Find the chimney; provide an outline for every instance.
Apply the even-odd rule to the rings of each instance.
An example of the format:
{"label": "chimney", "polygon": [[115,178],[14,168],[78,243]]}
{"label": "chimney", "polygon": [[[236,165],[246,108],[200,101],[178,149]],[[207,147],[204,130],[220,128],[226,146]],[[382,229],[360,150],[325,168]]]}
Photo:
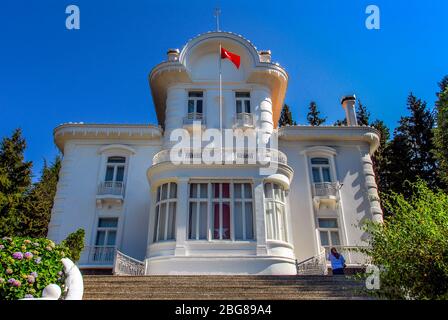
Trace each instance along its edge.
{"label": "chimney", "polygon": [[347,126],[356,126],[358,125],[357,120],[355,106],[356,100],[356,96],[354,95],[347,95],[349,96],[344,96],[341,100],[341,104],[342,106],[345,110]]}
{"label": "chimney", "polygon": [[168,57],[168,61],[178,61],[179,57],[179,53],[180,53],[179,49],[169,49],[167,53]]}
{"label": "chimney", "polygon": [[259,50],[260,62],[264,62],[269,63],[271,62],[271,51],[269,50],[261,50],[260,52]]}

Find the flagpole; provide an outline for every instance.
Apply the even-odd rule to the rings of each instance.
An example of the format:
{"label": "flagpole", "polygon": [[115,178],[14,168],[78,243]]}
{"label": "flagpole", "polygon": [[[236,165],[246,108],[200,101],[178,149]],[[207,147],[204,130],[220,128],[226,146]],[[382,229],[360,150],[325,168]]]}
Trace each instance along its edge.
{"label": "flagpole", "polygon": [[220,123],[221,145],[221,163],[223,159],[223,135],[222,131],[223,127],[222,122],[222,60],[221,53],[222,49],[222,45],[220,42],[219,49],[219,56],[218,54],[219,60],[219,105],[220,117],[219,115]]}

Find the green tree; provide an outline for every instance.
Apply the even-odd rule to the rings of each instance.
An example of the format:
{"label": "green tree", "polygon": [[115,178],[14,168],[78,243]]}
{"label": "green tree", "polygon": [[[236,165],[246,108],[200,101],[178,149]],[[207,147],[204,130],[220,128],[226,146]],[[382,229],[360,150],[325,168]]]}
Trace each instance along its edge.
{"label": "green tree", "polygon": [[436,119],[437,125],[434,131],[434,154],[438,161],[439,165],[438,172],[439,176],[444,183],[446,188],[448,187],[448,76],[445,76],[439,84],[440,90],[437,94],[438,98],[436,105]]}
{"label": "green tree", "polygon": [[318,115],[320,115],[320,111],[318,109],[317,104],[313,101],[312,101],[309,106],[309,111],[307,115],[307,119],[308,123],[312,126],[319,126],[325,122],[326,121],[326,117],[324,118],[322,118]]}
{"label": "green tree", "polygon": [[28,195],[27,207],[25,211],[26,214],[23,218],[20,229],[20,232],[24,235],[32,237],[46,237],[48,230],[48,226],[50,219],[58,182],[59,178],[59,173],[61,165],[61,157],[57,156],[52,164],[49,167],[45,160],[40,180],[34,184]]}
{"label": "green tree", "polygon": [[25,140],[22,136],[22,131],[16,128],[11,137],[7,137],[3,138],[0,148],[0,235],[14,235],[18,230],[20,223],[23,218],[23,212],[27,198],[27,193],[31,185],[31,173],[32,163],[24,160],[24,153],[26,146]]}
{"label": "green tree", "polygon": [[341,120],[336,120],[336,122],[332,125],[335,126],[347,126],[347,120],[345,119]]}
{"label": "green tree", "polygon": [[358,98],[358,107],[356,111],[356,114],[358,125],[362,126],[366,126],[370,125],[370,113],[367,109],[361,102]]}
{"label": "green tree", "polygon": [[360,250],[371,257],[371,263],[380,268],[380,290],[375,292],[383,297],[393,299],[448,299],[448,214],[448,195],[440,191],[433,191],[421,179],[417,183],[407,185],[410,191],[411,196],[407,198],[395,192],[388,196],[383,196],[383,204],[394,214],[384,219],[384,224],[370,222],[364,226],[370,236],[368,249]]}
{"label": "green tree", "polygon": [[293,119],[292,114],[288,105],[286,104],[284,104],[279,121],[278,126],[281,127],[287,125],[296,125],[296,123]]}
{"label": "green tree", "polygon": [[61,245],[62,245],[66,247],[70,250],[70,257],[72,261],[76,263],[80,258],[81,253],[84,248],[84,243],[85,233],[84,229],[78,229],[77,231],[72,233],[68,235],[66,239],[62,241]]}
{"label": "green tree", "polygon": [[417,98],[411,93],[408,98],[407,103],[407,108],[410,114],[401,118],[399,125],[394,132],[394,137],[390,144],[390,158],[388,170],[390,190],[400,193],[406,193],[407,189],[403,187],[403,179],[405,178],[413,182],[420,178],[427,182],[431,188],[439,185],[436,173],[436,161],[432,152],[433,148],[433,133],[434,119],[431,113],[427,108],[425,102]]}

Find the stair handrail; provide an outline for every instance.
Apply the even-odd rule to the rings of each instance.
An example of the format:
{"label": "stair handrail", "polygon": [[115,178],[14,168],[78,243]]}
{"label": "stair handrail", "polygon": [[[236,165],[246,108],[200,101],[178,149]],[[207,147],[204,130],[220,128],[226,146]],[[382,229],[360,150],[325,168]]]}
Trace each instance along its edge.
{"label": "stair handrail", "polygon": [[316,270],[319,274],[326,275],[328,272],[326,262],[326,252],[324,247],[320,247],[319,249],[319,253],[316,255],[299,262],[296,259],[296,265],[297,275],[301,275],[302,274],[308,270]]}
{"label": "stair handrail", "polygon": [[121,275],[140,276],[145,275],[145,271],[146,267],[145,262],[140,261],[125,254],[118,250],[117,249],[115,255],[113,271],[114,275]]}

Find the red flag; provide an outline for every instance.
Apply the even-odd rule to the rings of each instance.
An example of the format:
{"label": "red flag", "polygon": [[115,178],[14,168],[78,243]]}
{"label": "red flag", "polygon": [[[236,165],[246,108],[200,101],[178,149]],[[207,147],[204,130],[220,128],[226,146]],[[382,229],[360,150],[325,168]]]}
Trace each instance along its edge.
{"label": "red flag", "polygon": [[229,51],[223,48],[221,48],[221,59],[229,59],[239,70],[240,64],[240,56]]}

